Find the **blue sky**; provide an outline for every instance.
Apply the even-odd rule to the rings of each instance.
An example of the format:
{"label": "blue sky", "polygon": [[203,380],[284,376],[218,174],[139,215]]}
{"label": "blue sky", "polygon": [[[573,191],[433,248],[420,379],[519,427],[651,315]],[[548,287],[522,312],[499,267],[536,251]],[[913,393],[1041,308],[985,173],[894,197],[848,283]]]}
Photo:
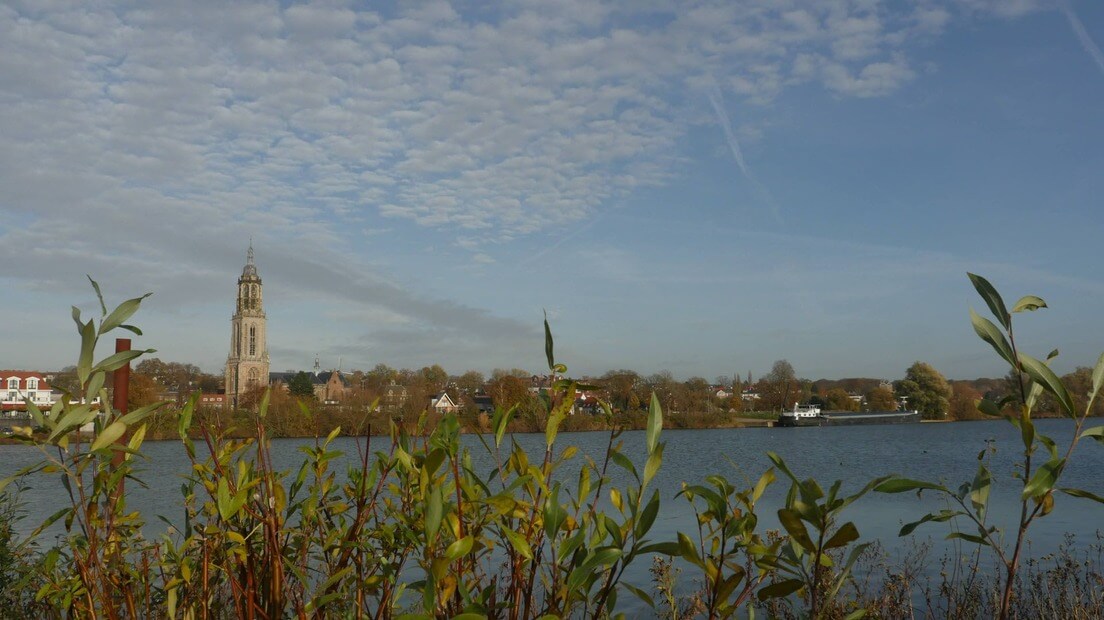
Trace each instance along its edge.
{"label": "blue sky", "polygon": [[560,358],[576,373],[671,370],[678,377],[763,373],[782,357],[808,378],[859,376],[898,378],[914,360],[927,361],[952,378],[995,376],[1004,371],[969,327],[968,307],[979,307],[964,272],[986,274],[1009,298],[1038,293],[1052,308],[1020,319],[1020,344],[1039,355],[1059,347],[1058,370],[1092,364],[1104,347],[1098,309],[1104,301],[1100,240],[1104,227],[1104,4],[1086,0],[934,0],[906,3],[859,0],[616,3],[518,0],[489,8],[481,3],[124,3],[6,2],[0,17],[0,367],[55,369],[73,362],[77,347],[68,307],[96,308],[84,275],[92,274],[113,301],[153,291],[136,320],[146,333],[135,345],[159,349],[157,356],[220,372],[227,352],[235,283],[251,236],[265,289],[273,370],[342,365],[343,369],[442,364],[450,371],[543,367],[542,311],[551,318]]}

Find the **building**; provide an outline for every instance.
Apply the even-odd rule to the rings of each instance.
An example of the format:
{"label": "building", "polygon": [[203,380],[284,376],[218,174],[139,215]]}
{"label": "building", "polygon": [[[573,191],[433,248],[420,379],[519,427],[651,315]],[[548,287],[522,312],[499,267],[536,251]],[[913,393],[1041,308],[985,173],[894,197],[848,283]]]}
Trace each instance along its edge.
{"label": "building", "polygon": [[197,403],[198,407],[218,408],[221,409],[225,407],[228,399],[225,393],[202,393]]}
{"label": "building", "polygon": [[[318,360],[316,359],[313,371],[309,372],[304,371],[310,380],[315,398],[323,404],[339,404],[347,398],[351,392],[351,388],[345,376],[338,370],[322,371]],[[287,390],[293,378],[297,375],[299,371],[269,373],[269,381],[272,386]]]}
{"label": "building", "polygon": [[429,398],[428,408],[439,414],[455,413],[460,410],[460,406],[454,402],[447,392],[441,392]]}
{"label": "building", "polygon": [[263,306],[262,282],[254,263],[254,254],[251,242],[247,254],[247,261],[238,280],[236,308],[231,320],[231,338],[225,373],[225,393],[231,407],[238,408],[241,396],[256,386],[267,386],[269,381],[269,357],[266,341],[266,318]]}
{"label": "building", "polygon": [[27,411],[26,400],[29,400],[41,409],[48,409],[61,398],[61,393],[54,393],[43,374],[34,372],[13,370],[1,370],[0,375],[0,406],[0,411],[9,416]]}

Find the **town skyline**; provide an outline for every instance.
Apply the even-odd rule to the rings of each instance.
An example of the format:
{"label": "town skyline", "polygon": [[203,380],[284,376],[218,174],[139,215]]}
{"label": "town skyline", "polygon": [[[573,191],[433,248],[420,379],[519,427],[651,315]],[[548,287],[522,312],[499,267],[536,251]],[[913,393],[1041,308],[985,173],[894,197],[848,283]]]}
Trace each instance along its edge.
{"label": "town skyline", "polygon": [[1020,342],[1040,358],[1057,346],[1059,373],[1091,365],[1104,344],[1096,310],[1104,301],[1098,246],[1104,227],[1104,120],[1098,112],[1104,100],[1104,4],[1090,2],[935,0],[906,7],[842,1],[823,3],[651,3],[637,7],[585,2],[521,3],[489,8],[457,3],[364,7],[341,4],[213,3],[198,11],[106,5],[58,8],[15,2],[0,8],[0,205],[0,343],[0,367],[56,370],[74,363],[78,346],[68,309],[99,310],[85,273],[100,282],[109,303],[153,292],[133,321],[145,331],[134,345],[220,375],[229,347],[235,285],[251,236],[265,290],[272,369],[323,366],[416,368],[437,363],[451,371],[544,367],[542,318],[547,310],[559,358],[578,376],[626,367],[646,375],[667,369],[679,378],[767,372],[775,360],[787,359],[803,378],[898,377],[919,359],[951,378],[998,377],[1004,370],[970,329],[969,307],[980,309],[966,271],[988,277],[1007,298],[1039,294],[1051,308],[1017,318]]}

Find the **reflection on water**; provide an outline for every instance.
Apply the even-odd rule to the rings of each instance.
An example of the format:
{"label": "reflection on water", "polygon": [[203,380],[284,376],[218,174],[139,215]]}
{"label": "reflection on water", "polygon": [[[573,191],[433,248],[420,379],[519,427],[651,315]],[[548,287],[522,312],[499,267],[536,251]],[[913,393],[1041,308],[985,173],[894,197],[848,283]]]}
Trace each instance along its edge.
{"label": "reflection on water", "polygon": [[[942,481],[953,488],[973,478],[979,453],[989,444],[996,448],[992,456],[993,486],[990,511],[992,523],[1014,532],[1018,500],[1015,462],[1022,456],[1019,432],[1008,423],[990,422],[811,428],[689,430],[665,430],[664,465],[652,485],[660,489],[663,505],[650,539],[674,540],[676,531],[694,530],[693,516],[684,500],[673,498],[683,483],[701,483],[708,474],[721,473],[737,486],[751,486],[771,464],[765,454],[771,450],[781,455],[800,478],[815,477],[825,488],[836,479],[844,480],[843,493],[856,491],[874,477],[897,474],[920,479]],[[143,449],[147,459],[139,476],[147,485],[146,489],[130,483],[130,508],[141,511],[148,524],[147,534],[157,534],[164,526],[157,516],[179,523],[180,478],[189,468],[179,442],[148,442]],[[851,506],[844,515],[855,522],[864,540],[879,539],[890,553],[904,549],[897,533],[901,524],[943,507],[934,495],[909,493],[890,495],[871,493]],[[1066,532],[1075,533],[1086,544],[1102,522],[1104,507],[1089,501],[1058,495],[1054,512],[1036,522],[1031,531],[1032,548],[1038,555],[1055,549]],[[1092,441],[1081,443],[1063,476],[1062,486],[1078,487],[1104,496],[1104,447]],[[22,529],[29,531],[68,500],[58,478],[39,475],[32,479],[23,496],[29,516]],[[585,454],[599,460],[608,442],[608,432],[560,433],[559,446],[576,445],[581,450],[564,472],[566,485],[572,488]],[[0,445],[0,478],[39,458],[36,448]],[[276,468],[289,471],[303,458],[297,447],[311,440],[277,440],[272,443]],[[788,487],[782,479],[769,490],[760,506],[761,523],[767,528],[778,528],[775,513]],[[1037,430],[1052,437],[1061,446],[1070,442],[1074,426],[1069,420],[1039,420]],[[643,431],[623,433],[624,451],[642,471],[645,454]],[[916,534],[936,541],[935,556],[949,549],[942,540],[948,531],[946,524],[925,524]],[[471,449],[476,467],[494,467],[476,436],[464,436],[464,444]],[[513,436],[533,455],[544,452],[543,434]],[[338,470],[354,464],[357,451],[352,439],[341,438],[335,444],[347,453]],[[648,582],[647,565],[642,562],[628,580],[640,584]],[[628,485],[628,474],[613,466],[609,470],[615,485]],[[386,438],[372,438],[372,449],[386,449]]]}

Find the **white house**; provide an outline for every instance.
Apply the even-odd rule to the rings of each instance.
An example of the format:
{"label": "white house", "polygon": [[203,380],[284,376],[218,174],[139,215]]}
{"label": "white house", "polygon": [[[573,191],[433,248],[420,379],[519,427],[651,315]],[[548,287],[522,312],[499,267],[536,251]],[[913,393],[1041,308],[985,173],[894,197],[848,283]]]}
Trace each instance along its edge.
{"label": "white house", "polygon": [[48,409],[61,397],[60,393],[55,394],[42,374],[33,372],[12,370],[1,370],[0,375],[0,409],[4,415],[13,416],[18,412],[22,413],[27,410],[26,400],[29,400],[41,409]]}
{"label": "white house", "polygon": [[458,411],[460,408],[451,398],[446,391],[434,396],[429,399],[429,408],[440,414],[450,413]]}

